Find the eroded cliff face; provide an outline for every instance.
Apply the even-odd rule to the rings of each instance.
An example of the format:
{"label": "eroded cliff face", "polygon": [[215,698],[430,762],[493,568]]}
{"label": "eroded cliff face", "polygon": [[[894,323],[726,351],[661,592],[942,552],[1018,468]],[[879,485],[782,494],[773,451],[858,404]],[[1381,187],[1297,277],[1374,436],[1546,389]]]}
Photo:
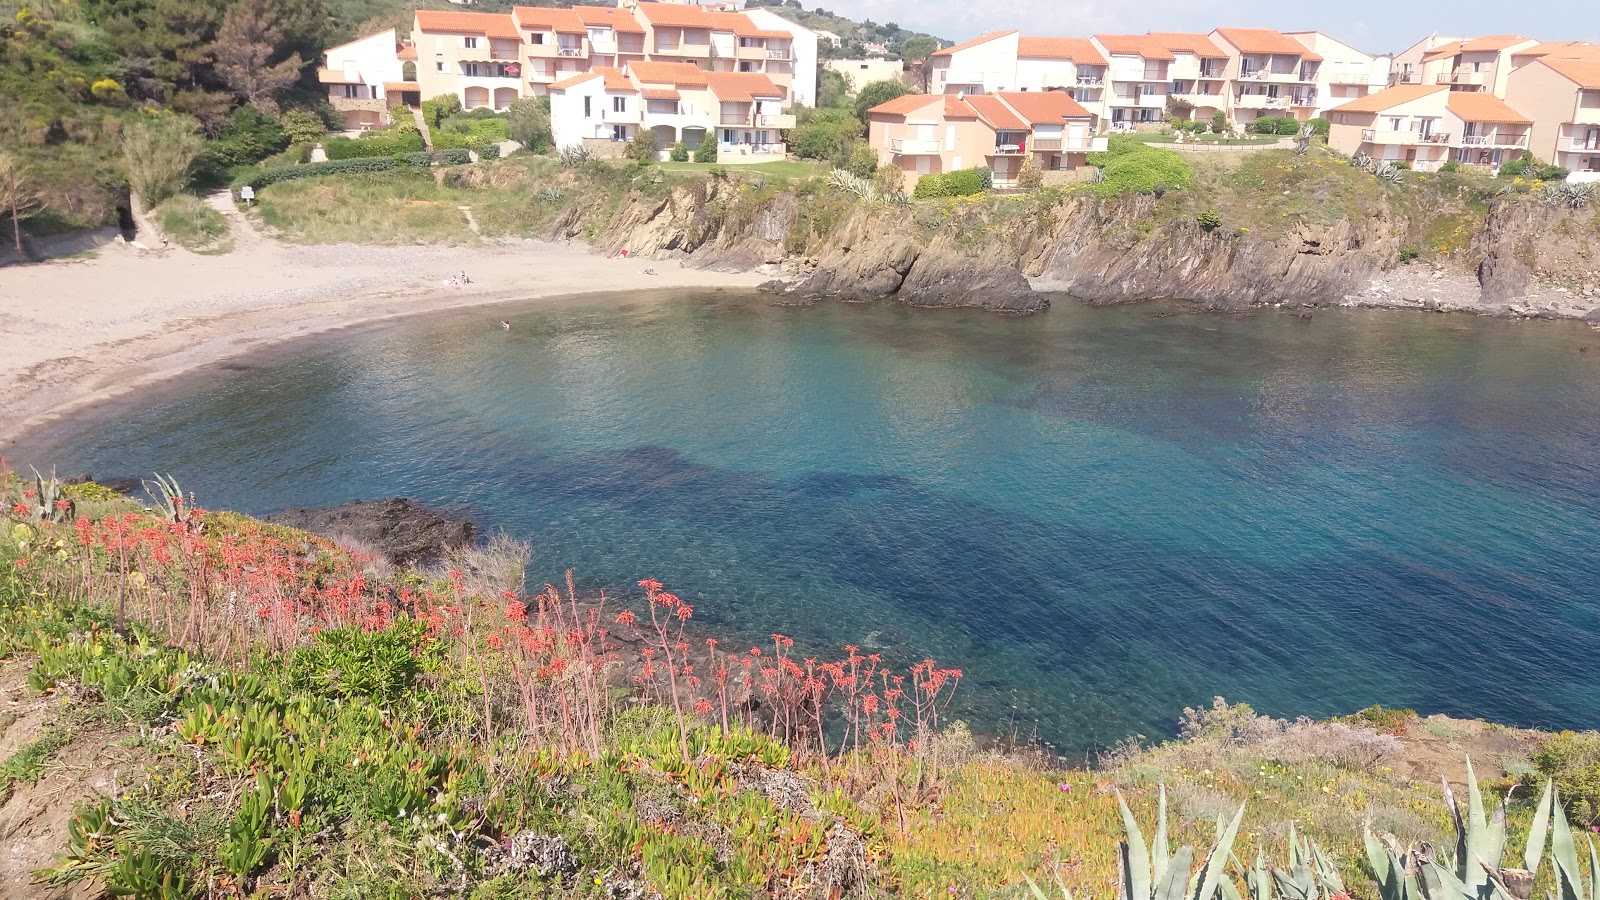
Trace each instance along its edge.
{"label": "eroded cliff face", "polygon": [[[625,199],[596,243],[600,250],[679,260],[688,266],[722,270],[768,270],[787,279],[786,295],[861,301],[891,298],[926,307],[976,307],[1020,314],[1047,308],[1052,294],[1100,304],[1162,299],[1189,301],[1208,309],[1234,309],[1267,304],[1294,306],[1381,305],[1468,309],[1481,312],[1525,311],[1543,303],[1567,316],[1600,306],[1600,220],[1593,209],[1573,210],[1522,198],[1492,204],[1469,247],[1426,270],[1401,264],[1401,250],[1411,239],[1398,218],[1381,215],[1318,224],[1301,221],[1266,230],[1203,228],[1192,218],[1161,218],[1155,197],[1104,200],[1080,193],[1028,215],[993,221],[978,207],[932,223],[912,210],[856,204],[825,225],[807,217],[807,199],[787,190],[753,197],[725,180],[650,197],[638,192]],[[1425,299],[1409,286],[1423,281],[1440,299]],[[551,236],[569,237],[559,220]]]}

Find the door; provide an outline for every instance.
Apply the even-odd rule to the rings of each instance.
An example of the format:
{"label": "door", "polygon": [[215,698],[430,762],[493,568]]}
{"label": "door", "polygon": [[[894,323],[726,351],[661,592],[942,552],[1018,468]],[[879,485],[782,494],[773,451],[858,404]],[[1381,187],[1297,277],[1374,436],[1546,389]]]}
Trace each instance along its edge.
{"label": "door", "polygon": [[1600,149],[1600,128],[1589,128],[1586,133],[1584,143],[1586,149]]}
{"label": "door", "polygon": [[931,158],[926,155],[917,157],[916,164],[916,168],[917,174],[922,175],[931,173]]}

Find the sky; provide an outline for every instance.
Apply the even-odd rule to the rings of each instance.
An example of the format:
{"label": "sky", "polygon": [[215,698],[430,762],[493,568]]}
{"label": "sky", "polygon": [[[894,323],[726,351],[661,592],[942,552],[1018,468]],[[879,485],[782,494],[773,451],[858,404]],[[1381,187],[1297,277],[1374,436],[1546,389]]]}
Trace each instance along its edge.
{"label": "sky", "polygon": [[859,21],[891,22],[957,42],[993,30],[1018,29],[1029,35],[1082,36],[1094,33],[1141,33],[1153,30],[1207,32],[1216,27],[1265,27],[1283,30],[1319,30],[1370,54],[1399,52],[1430,33],[1445,35],[1523,34],[1543,40],[1586,40],[1600,44],[1600,0],[1440,0],[1386,3],[1357,0],[1142,0],[910,0],[802,0],[807,9],[821,7]]}

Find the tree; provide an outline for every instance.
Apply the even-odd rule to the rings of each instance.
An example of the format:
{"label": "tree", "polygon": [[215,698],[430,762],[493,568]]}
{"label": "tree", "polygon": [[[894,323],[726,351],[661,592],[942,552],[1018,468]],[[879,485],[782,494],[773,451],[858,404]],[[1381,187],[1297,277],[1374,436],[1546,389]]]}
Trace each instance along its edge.
{"label": "tree", "polygon": [[856,96],[855,107],[856,117],[865,128],[869,123],[868,111],[874,107],[912,92],[909,88],[899,81],[877,81],[864,86]]}
{"label": "tree", "polygon": [[642,127],[637,127],[633,136],[624,151],[626,158],[640,162],[652,161],[656,160],[656,137],[652,130]]}
{"label": "tree", "polygon": [[512,103],[507,112],[508,137],[532,152],[541,152],[554,144],[548,97],[518,99]]}
{"label": "tree", "polygon": [[290,52],[275,63],[285,36],[279,22],[277,4],[271,0],[238,0],[223,19],[214,48],[217,72],[226,85],[246,102],[275,113],[275,95],[297,81],[306,63],[297,52]]}
{"label": "tree", "polygon": [[135,195],[149,208],[178,192],[187,185],[191,170],[204,145],[195,122],[187,117],[171,114],[145,115],[128,123],[123,130],[123,154],[130,185]]}
{"label": "tree", "polygon": [[832,159],[842,154],[845,148],[865,133],[865,129],[849,108],[806,108],[799,111],[796,127],[788,132],[789,149],[799,157],[815,159]]}
{"label": "tree", "polygon": [[918,89],[924,92],[928,91],[929,75],[929,59],[939,48],[938,40],[926,35],[914,35],[900,42],[900,54],[908,69],[916,79]]}
{"label": "tree", "polygon": [[717,161],[718,155],[718,144],[714,134],[705,134],[693,154],[694,163],[713,163]]}
{"label": "tree", "polygon": [[821,72],[818,84],[817,106],[823,108],[840,107],[846,104],[849,91],[848,82],[842,74],[827,68]]}
{"label": "tree", "polygon": [[24,180],[20,164],[16,159],[8,154],[0,153],[0,209],[9,213],[16,252],[20,260],[23,252],[20,231],[20,221],[23,215],[38,208],[40,201],[28,182]]}

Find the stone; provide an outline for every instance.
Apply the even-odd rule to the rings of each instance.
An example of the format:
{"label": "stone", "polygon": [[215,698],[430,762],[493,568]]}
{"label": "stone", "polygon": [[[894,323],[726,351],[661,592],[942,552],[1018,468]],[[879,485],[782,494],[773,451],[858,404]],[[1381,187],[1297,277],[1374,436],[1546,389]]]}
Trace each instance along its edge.
{"label": "stone", "polygon": [[471,545],[476,538],[477,530],[471,522],[448,517],[422,507],[405,497],[374,501],[355,500],[322,509],[295,508],[265,517],[266,521],[295,528],[335,540],[347,539],[370,548],[398,566],[426,565],[437,561],[446,550]]}

